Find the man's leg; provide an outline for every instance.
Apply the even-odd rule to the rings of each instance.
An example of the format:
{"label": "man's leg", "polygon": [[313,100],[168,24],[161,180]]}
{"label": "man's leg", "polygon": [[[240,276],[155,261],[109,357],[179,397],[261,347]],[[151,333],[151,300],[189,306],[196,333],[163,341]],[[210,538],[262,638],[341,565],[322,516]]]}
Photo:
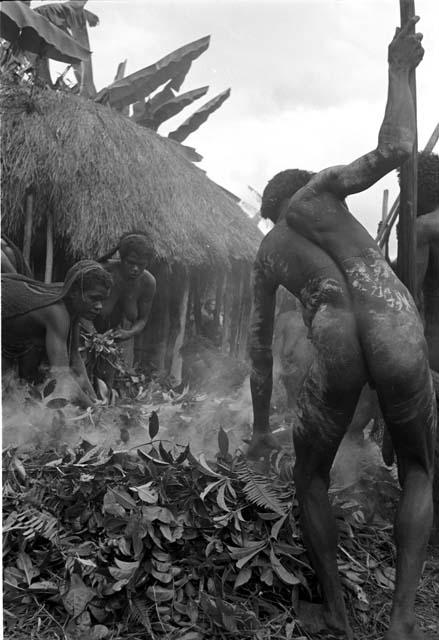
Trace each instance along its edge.
{"label": "man's leg", "polygon": [[353,389],[346,388],[342,399],[339,393],[333,395],[327,390],[322,390],[321,382],[316,382],[317,376],[313,375],[313,367],[304,385],[299,399],[301,418],[301,424],[294,434],[294,440],[296,459],[294,474],[297,495],[300,507],[304,541],[324,594],[328,625],[332,630],[340,632],[340,638],[352,640],[353,636],[348,621],[337,564],[337,553],[338,535],[336,521],[328,497],[329,473],[339,445],[352,418],[361,391],[362,381]]}
{"label": "man's leg", "polygon": [[397,411],[384,408],[385,419],[390,428],[394,447],[397,454],[399,477],[402,489],[402,493],[395,520],[395,540],[397,549],[396,582],[390,625],[384,640],[421,640],[424,636],[417,626],[414,611],[416,592],[421,575],[433,519],[433,501],[432,494],[434,449],[436,422],[436,404],[430,381],[426,377],[423,382],[423,387],[412,395],[407,395],[405,400],[398,403]]}

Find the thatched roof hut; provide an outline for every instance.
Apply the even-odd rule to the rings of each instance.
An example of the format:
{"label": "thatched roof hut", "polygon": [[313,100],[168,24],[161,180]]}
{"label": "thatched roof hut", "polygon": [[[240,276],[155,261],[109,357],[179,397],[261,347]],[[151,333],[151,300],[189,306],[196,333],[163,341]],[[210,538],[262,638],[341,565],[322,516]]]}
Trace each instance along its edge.
{"label": "thatched roof hut", "polygon": [[73,258],[95,257],[109,250],[123,232],[134,228],[148,233],[153,241],[159,258],[192,266],[224,266],[235,260],[252,262],[262,236],[258,229],[226,193],[180,153],[175,144],[152,131],[141,127],[107,107],[72,95],[49,90],[5,85],[2,90],[2,223],[6,232],[19,242],[22,237],[25,215],[25,199],[29,190],[33,190],[33,226],[45,228],[48,210],[53,212],[54,237]]}

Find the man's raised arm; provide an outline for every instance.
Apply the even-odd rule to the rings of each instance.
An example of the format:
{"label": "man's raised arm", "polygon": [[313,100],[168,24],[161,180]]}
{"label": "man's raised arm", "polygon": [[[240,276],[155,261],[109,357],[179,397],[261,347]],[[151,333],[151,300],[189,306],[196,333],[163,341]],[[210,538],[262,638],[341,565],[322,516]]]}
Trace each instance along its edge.
{"label": "man's raised arm", "polygon": [[274,448],[279,448],[275,438],[270,434],[269,419],[269,414],[272,389],[272,371],[273,365],[272,346],[276,297],[276,289],[265,276],[261,265],[256,262],[253,275],[253,307],[250,340],[250,348],[251,370],[250,381],[254,419],[252,440],[247,455],[253,458],[257,458],[267,453]]}
{"label": "man's raised arm", "polygon": [[359,158],[348,165],[331,167],[318,174],[317,180],[323,180],[325,189],[333,192],[343,200],[347,195],[366,190],[390,171],[399,166],[411,153],[415,139],[416,116],[414,103],[409,84],[409,73],[421,62],[424,52],[421,42],[422,34],[409,33],[420,18],[414,17],[401,29],[397,28],[395,35],[388,48],[389,76],[387,102],[384,118],[379,133],[377,149]]}

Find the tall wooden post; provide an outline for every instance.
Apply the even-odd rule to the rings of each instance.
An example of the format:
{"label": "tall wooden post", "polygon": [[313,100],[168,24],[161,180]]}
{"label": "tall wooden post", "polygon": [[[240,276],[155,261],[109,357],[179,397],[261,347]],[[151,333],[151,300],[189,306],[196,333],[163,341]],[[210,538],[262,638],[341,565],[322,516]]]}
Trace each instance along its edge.
{"label": "tall wooden post", "polygon": [[[387,220],[388,210],[389,190],[385,189],[383,192],[382,211],[380,227],[385,224],[386,218]],[[389,260],[389,240],[385,244],[384,251],[386,260]]]}
{"label": "tall wooden post", "polygon": [[[415,140],[411,156],[401,167],[400,184],[400,209],[398,239],[398,246],[397,269],[399,277],[413,295],[416,288],[416,228],[415,224],[417,212],[417,130],[415,125]],[[400,0],[401,27],[403,27],[415,13],[414,0]],[[410,72],[409,82],[415,109],[416,118],[416,86],[415,69]]]}

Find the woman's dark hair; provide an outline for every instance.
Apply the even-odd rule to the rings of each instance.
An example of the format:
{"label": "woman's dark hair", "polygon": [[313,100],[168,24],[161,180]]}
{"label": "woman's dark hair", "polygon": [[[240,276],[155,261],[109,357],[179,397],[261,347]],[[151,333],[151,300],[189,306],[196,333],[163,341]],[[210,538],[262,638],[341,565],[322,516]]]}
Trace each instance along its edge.
{"label": "woman's dark hair", "polygon": [[154,254],[154,247],[148,235],[141,232],[132,231],[123,234],[120,238],[118,244],[103,256],[98,259],[98,262],[102,263],[107,261],[109,259],[118,251],[122,259],[129,254],[133,254],[142,259],[150,259]]}
{"label": "woman's dark hair", "polygon": [[107,289],[111,288],[113,282],[111,274],[100,264],[91,260],[82,260],[73,265],[68,271],[65,278],[63,288],[63,297],[69,295],[73,291],[79,288],[82,292],[97,286],[102,286]]}
{"label": "woman's dark hair", "polygon": [[262,218],[269,218],[272,222],[276,223],[280,213],[280,208],[282,201],[293,196],[299,189],[309,182],[314,173],[308,171],[296,169],[288,169],[277,174],[267,183],[262,196],[262,201],[260,213]]}
{"label": "woman's dark hair", "polygon": [[422,152],[418,154],[418,187],[417,191],[418,197],[418,215],[423,215],[432,211],[439,205],[439,156],[435,154],[430,154]]}

